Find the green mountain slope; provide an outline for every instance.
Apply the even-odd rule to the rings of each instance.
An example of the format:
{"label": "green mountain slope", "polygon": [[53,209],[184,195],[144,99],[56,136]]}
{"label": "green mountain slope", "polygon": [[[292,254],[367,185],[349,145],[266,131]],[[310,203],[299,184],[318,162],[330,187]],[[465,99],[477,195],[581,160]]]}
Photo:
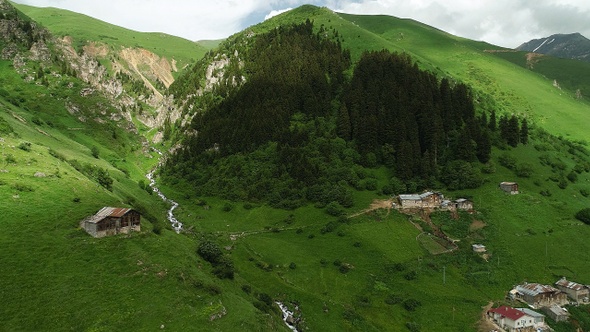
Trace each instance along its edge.
{"label": "green mountain slope", "polygon": [[13,4],[17,9],[49,29],[57,37],[70,36],[74,37],[73,46],[78,50],[90,41],[103,43],[112,46],[120,47],[143,48],[163,57],[176,60],[180,69],[202,57],[209,48],[185,39],[161,33],[143,33],[123,28],[77,13],[66,10],[54,8],[41,8],[18,4]]}
{"label": "green mountain slope", "polygon": [[[204,232],[216,234],[220,246],[227,246],[238,276],[255,289],[264,289],[276,299],[300,305],[306,328],[328,330],[399,330],[472,331],[485,328],[477,324],[484,306],[491,302],[504,303],[506,292],[515,284],[525,281],[553,284],[562,274],[571,279],[587,280],[588,268],[584,258],[571,252],[589,248],[585,241],[590,229],[572,216],[588,205],[589,155],[585,143],[571,143],[548,133],[586,141],[587,102],[574,99],[572,93],[552,87],[553,80],[499,57],[499,47],[455,37],[416,22],[388,17],[340,15],[312,6],[304,6],[249,28],[229,38],[170,86],[186,111],[197,113],[188,137],[164,175],[165,182],[176,191],[183,220]],[[442,190],[448,198],[469,197],[475,202],[475,210],[452,217],[446,211],[430,215],[431,225],[416,215],[408,216],[389,210],[391,193],[410,193],[424,187],[425,178],[399,183],[399,169],[385,164],[385,149],[372,155],[356,155],[361,141],[382,139],[365,132],[366,136],[350,141],[338,140],[343,101],[335,98],[320,116],[314,114],[314,99],[326,91],[320,80],[305,78],[312,66],[307,63],[293,81],[310,79],[289,89],[288,99],[272,96],[283,87],[281,75],[265,80],[256,75],[266,71],[251,69],[267,60],[255,60],[248,53],[269,55],[265,50],[256,53],[256,42],[276,33],[284,51],[291,46],[285,27],[313,20],[315,34],[349,49],[356,66],[347,71],[354,86],[365,86],[354,78],[364,51],[385,49],[410,53],[420,66],[454,83],[465,82],[474,89],[476,111],[508,116],[517,114],[535,124],[528,143],[511,148],[497,140],[488,165],[475,162],[439,169],[442,181],[458,174],[460,184],[467,183],[469,173],[482,177],[483,182],[477,189],[453,189],[453,182],[431,183],[426,189]],[[368,122],[376,134],[389,123],[406,123],[406,118],[392,119],[380,116],[408,106],[401,104],[381,104],[388,92],[365,90],[358,103],[368,113],[377,108],[383,112]],[[257,149],[256,136],[246,130],[265,126],[275,120],[277,129],[289,124],[282,136],[265,129],[258,132],[271,136],[270,143]],[[458,250],[442,254],[453,247],[429,236],[436,231],[435,224],[457,242]],[[403,95],[426,110],[435,93],[426,92]],[[286,169],[306,179],[319,177],[307,186],[285,181],[280,172]],[[502,181],[519,181],[521,194],[505,195],[497,186]],[[296,204],[283,204],[284,209],[304,205],[292,211],[273,210],[266,206],[291,199]],[[489,256],[479,256],[470,249],[474,243],[485,243]],[[406,72],[388,69],[391,76],[407,77]],[[222,206],[225,213],[205,209],[211,204]],[[229,131],[236,134],[217,138],[209,134]],[[300,89],[307,86],[316,86],[307,97]],[[331,181],[338,181],[331,191],[321,188]],[[426,168],[428,157],[421,164],[406,168]],[[248,195],[253,191],[252,202],[239,201]],[[364,211],[373,203],[383,209]],[[216,78],[206,74],[209,68],[215,68]],[[347,106],[351,118],[355,97]],[[309,48],[303,43],[292,54]],[[391,85],[390,94],[400,93],[395,85]],[[352,90],[343,89],[344,102]],[[319,196],[328,200],[308,204]],[[271,60],[266,69],[278,70]],[[298,113],[285,117],[283,109]],[[470,139],[457,141],[473,146]],[[297,57],[285,69],[297,65]],[[196,99],[195,88],[204,94]],[[394,130],[401,135],[408,135],[404,130]],[[272,194],[268,201],[260,196]],[[416,111],[415,118],[425,118]],[[263,88],[270,81],[272,88]]]}
{"label": "green mountain slope", "polygon": [[518,52],[504,52],[496,53],[496,55],[534,72],[541,74],[548,79],[553,81],[554,86],[562,90],[564,93],[579,99],[590,94],[590,64],[576,60],[562,59],[551,56],[547,56],[540,54],[520,51]]}
{"label": "green mountain slope", "polygon": [[[431,223],[390,210],[392,193],[415,191],[393,180],[392,169],[363,159],[367,166],[348,168],[338,162],[359,159],[353,148],[332,135],[335,125],[324,119],[310,119],[296,115],[289,120],[289,130],[315,134],[319,148],[307,154],[290,155],[291,159],[328,156],[334,163],[335,194],[344,187],[353,206],[306,204],[294,210],[274,209],[260,201],[248,202],[196,195],[198,190],[172,178],[162,185],[163,191],[181,204],[175,212],[186,228],[180,235],[163,225],[167,206],[145,190],[145,173],[157,163],[157,156],[126,120],[118,119],[118,104],[98,90],[85,95],[87,84],[69,73],[61,73],[60,63],[43,63],[29,58],[28,46],[19,46],[26,65],[16,72],[14,59],[0,62],[0,241],[2,245],[0,279],[0,330],[105,330],[288,331],[273,300],[287,304],[302,321],[300,327],[324,331],[476,331],[483,307],[491,301],[502,303],[509,288],[522,281],[551,283],[563,276],[588,285],[590,272],[584,253],[589,250],[590,228],[573,218],[574,213],[590,204],[590,159],[585,146],[554,137],[542,129],[577,140],[586,139],[585,117],[575,118],[586,106],[585,101],[574,100],[568,86],[558,93],[550,79],[484,51],[497,47],[461,39],[413,21],[392,18],[339,15],[318,7],[304,6],[231,37],[173,84],[187,113],[211,109],[237,86],[240,61],[249,61],[236,43],[285,25],[313,20],[316,33],[323,23],[325,36],[349,49],[355,63],[364,50],[405,50],[418,61],[419,66],[447,78],[474,85],[477,111],[524,115],[535,124],[527,145],[494,147],[489,164],[472,163],[471,170],[484,180],[479,188],[454,191],[434,183],[449,198],[468,197],[474,201],[475,211],[454,216],[444,212],[431,214]],[[78,221],[105,205],[133,206],[144,211],[144,230],[139,234],[94,240],[78,227]],[[256,176],[269,181],[277,180],[263,166],[270,161],[259,151],[250,158],[238,152],[231,168],[219,169],[236,175],[237,181]],[[111,192],[86,170],[95,165],[105,170],[114,181]],[[195,253],[202,243],[214,243],[212,250],[222,257],[213,263]],[[520,195],[507,195],[498,189],[498,182],[513,180],[520,182]],[[456,241],[457,250],[451,244],[430,235],[437,226]],[[485,243],[489,256],[483,257],[470,251],[473,243]],[[310,92],[306,81],[300,81],[293,91]],[[230,194],[233,187],[228,178],[220,178]],[[113,48],[121,47],[114,38],[103,38]],[[562,117],[543,107],[558,105]],[[134,114],[133,119],[141,134],[152,135],[142,129]],[[183,134],[179,120],[172,136]],[[277,198],[293,192],[287,185]],[[104,33],[100,34],[125,40],[126,36]],[[330,111],[339,110],[339,105],[330,103]],[[97,146],[99,158],[93,157],[93,146]],[[264,111],[272,110],[274,105],[266,104]],[[331,151],[343,152],[331,157]]]}
{"label": "green mountain slope", "polygon": [[[415,22],[388,17],[377,18],[378,24],[369,17],[349,15],[340,16],[381,37],[387,42],[381,46],[396,50],[403,50],[423,60],[427,66],[431,66],[450,76],[468,84],[481,94],[483,103],[487,95],[494,100],[497,108],[505,112],[519,114],[526,117],[555,135],[563,135],[572,139],[590,140],[590,132],[584,127],[589,120],[588,103],[574,99],[573,92],[566,93],[552,86],[552,80],[535,74],[498,58],[495,53],[486,51],[500,49],[492,45],[457,38]],[[349,38],[344,37],[345,43]]]}

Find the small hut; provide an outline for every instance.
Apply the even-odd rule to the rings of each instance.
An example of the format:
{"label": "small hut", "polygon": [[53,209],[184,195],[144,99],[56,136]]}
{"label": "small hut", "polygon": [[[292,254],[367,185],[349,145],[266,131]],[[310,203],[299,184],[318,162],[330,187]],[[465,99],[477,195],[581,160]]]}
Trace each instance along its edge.
{"label": "small hut", "polygon": [[92,236],[98,238],[122,233],[126,234],[132,231],[140,231],[141,216],[139,212],[129,208],[124,208],[104,207],[96,213],[96,214],[85,219],[81,222],[81,226]]}
{"label": "small hut", "polygon": [[519,192],[518,183],[514,182],[501,182],[499,186],[504,192],[512,194],[518,194]]}
{"label": "small hut", "polygon": [[454,201],[455,205],[458,210],[467,210],[465,211],[473,210],[473,202],[467,199],[463,198],[460,198]]}
{"label": "small hut", "polygon": [[485,245],[479,244],[473,244],[472,246],[472,250],[475,252],[480,253],[484,253],[486,252],[486,248]]}

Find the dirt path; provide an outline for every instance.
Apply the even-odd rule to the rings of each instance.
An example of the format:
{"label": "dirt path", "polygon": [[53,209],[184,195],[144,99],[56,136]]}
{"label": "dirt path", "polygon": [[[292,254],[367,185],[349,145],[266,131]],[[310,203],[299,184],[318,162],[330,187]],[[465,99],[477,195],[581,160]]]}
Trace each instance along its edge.
{"label": "dirt path", "polygon": [[375,210],[381,209],[385,209],[388,211],[387,214],[388,215],[392,209],[393,199],[382,200],[376,199],[374,199],[369,208],[348,216],[348,218],[353,218],[361,215],[366,214]]}
{"label": "dirt path", "polygon": [[487,332],[500,329],[495,324],[488,319],[487,313],[493,306],[494,302],[490,301],[487,305],[482,308],[483,309],[481,315],[481,317],[477,324],[477,328],[478,332]]}

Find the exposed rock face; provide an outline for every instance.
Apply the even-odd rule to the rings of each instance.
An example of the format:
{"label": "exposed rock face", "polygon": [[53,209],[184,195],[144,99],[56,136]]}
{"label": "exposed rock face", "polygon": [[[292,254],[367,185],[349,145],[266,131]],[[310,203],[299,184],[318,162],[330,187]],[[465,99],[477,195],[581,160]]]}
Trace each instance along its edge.
{"label": "exposed rock face", "polygon": [[[130,67],[134,69],[136,73],[145,78],[161,81],[167,88],[174,82],[174,78],[171,73],[176,71],[175,66],[165,58],[161,58],[157,55],[145,49],[125,48],[119,52],[119,56],[128,63]],[[150,68],[147,70],[141,70],[138,68]]]}
{"label": "exposed rock face", "polygon": [[[164,97],[161,90],[170,86],[174,81],[173,73],[177,71],[176,62],[160,56],[142,48],[118,48],[99,42],[87,41],[81,49],[74,48],[73,38],[69,37],[55,38],[45,29],[36,23],[19,14],[15,8],[6,0],[0,0],[0,58],[12,61],[15,68],[27,82],[35,83],[35,74],[27,64],[31,61],[40,63],[42,68],[59,58],[58,64],[67,67],[68,74],[73,74],[89,85],[81,90],[80,95],[89,97],[98,93],[105,95],[119,112],[115,114],[104,114],[99,110],[95,110],[95,114],[88,114],[81,111],[79,106],[69,102],[64,107],[81,121],[113,121],[132,131],[137,131],[132,122],[131,112],[139,110],[138,117],[142,123],[152,128],[161,127],[167,118],[173,123],[180,119],[181,113],[175,106],[173,97]],[[142,110],[140,105],[148,104],[151,108],[147,112]],[[133,83],[134,91],[124,90]],[[61,77],[60,73],[53,72],[54,77]],[[124,81],[118,73],[126,77]],[[108,68],[102,64],[108,63]]]}
{"label": "exposed rock face", "polygon": [[516,49],[519,50],[551,55],[556,57],[565,58],[576,59],[584,61],[590,61],[590,40],[578,33],[574,33],[570,34],[556,34],[546,38],[532,40],[521,45]]}
{"label": "exposed rock face", "polygon": [[5,45],[0,52],[2,59],[6,60],[11,59],[18,54],[20,46],[27,49],[31,48],[35,43],[39,42],[43,43],[44,40],[50,36],[49,32],[34,22],[23,18],[19,16],[17,11],[8,1],[0,0],[0,38]]}
{"label": "exposed rock face", "polygon": [[[161,127],[166,118],[170,117],[172,123],[180,117],[180,112],[174,107],[174,103],[171,97],[165,98],[152,83],[160,81],[166,88],[175,81],[172,72],[176,70],[175,65],[167,60],[145,49],[125,48],[117,52],[106,45],[90,41],[79,55],[73,47],[71,37],[66,37],[60,40],[59,46],[78,76],[97,90],[101,91],[110,96],[113,102],[120,105],[121,109],[126,108],[132,108],[141,101],[157,109],[155,117],[148,113],[144,113],[136,117],[145,125],[152,128]],[[122,82],[108,74],[107,69],[100,64],[100,59],[106,59],[111,62],[112,71],[116,73],[120,72],[133,78],[141,80],[146,87],[153,93],[148,96],[133,97],[125,92]],[[127,111],[116,119],[124,117],[130,120],[132,115]]]}

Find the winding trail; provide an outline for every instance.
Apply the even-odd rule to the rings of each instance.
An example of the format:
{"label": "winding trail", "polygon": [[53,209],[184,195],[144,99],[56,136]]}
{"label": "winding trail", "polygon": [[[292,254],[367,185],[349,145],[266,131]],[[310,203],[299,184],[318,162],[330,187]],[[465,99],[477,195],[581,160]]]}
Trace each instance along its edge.
{"label": "winding trail", "polygon": [[159,155],[160,159],[157,166],[152,169],[146,176],[150,181],[149,185],[156,194],[164,201],[171,204],[171,208],[168,210],[167,217],[168,220],[176,232],[177,234],[181,232],[183,228],[183,224],[179,221],[177,219],[174,215],[174,210],[180,205],[173,200],[166,197],[156,185],[154,177],[154,174],[157,169],[162,163],[163,153],[157,149],[153,148]]}

